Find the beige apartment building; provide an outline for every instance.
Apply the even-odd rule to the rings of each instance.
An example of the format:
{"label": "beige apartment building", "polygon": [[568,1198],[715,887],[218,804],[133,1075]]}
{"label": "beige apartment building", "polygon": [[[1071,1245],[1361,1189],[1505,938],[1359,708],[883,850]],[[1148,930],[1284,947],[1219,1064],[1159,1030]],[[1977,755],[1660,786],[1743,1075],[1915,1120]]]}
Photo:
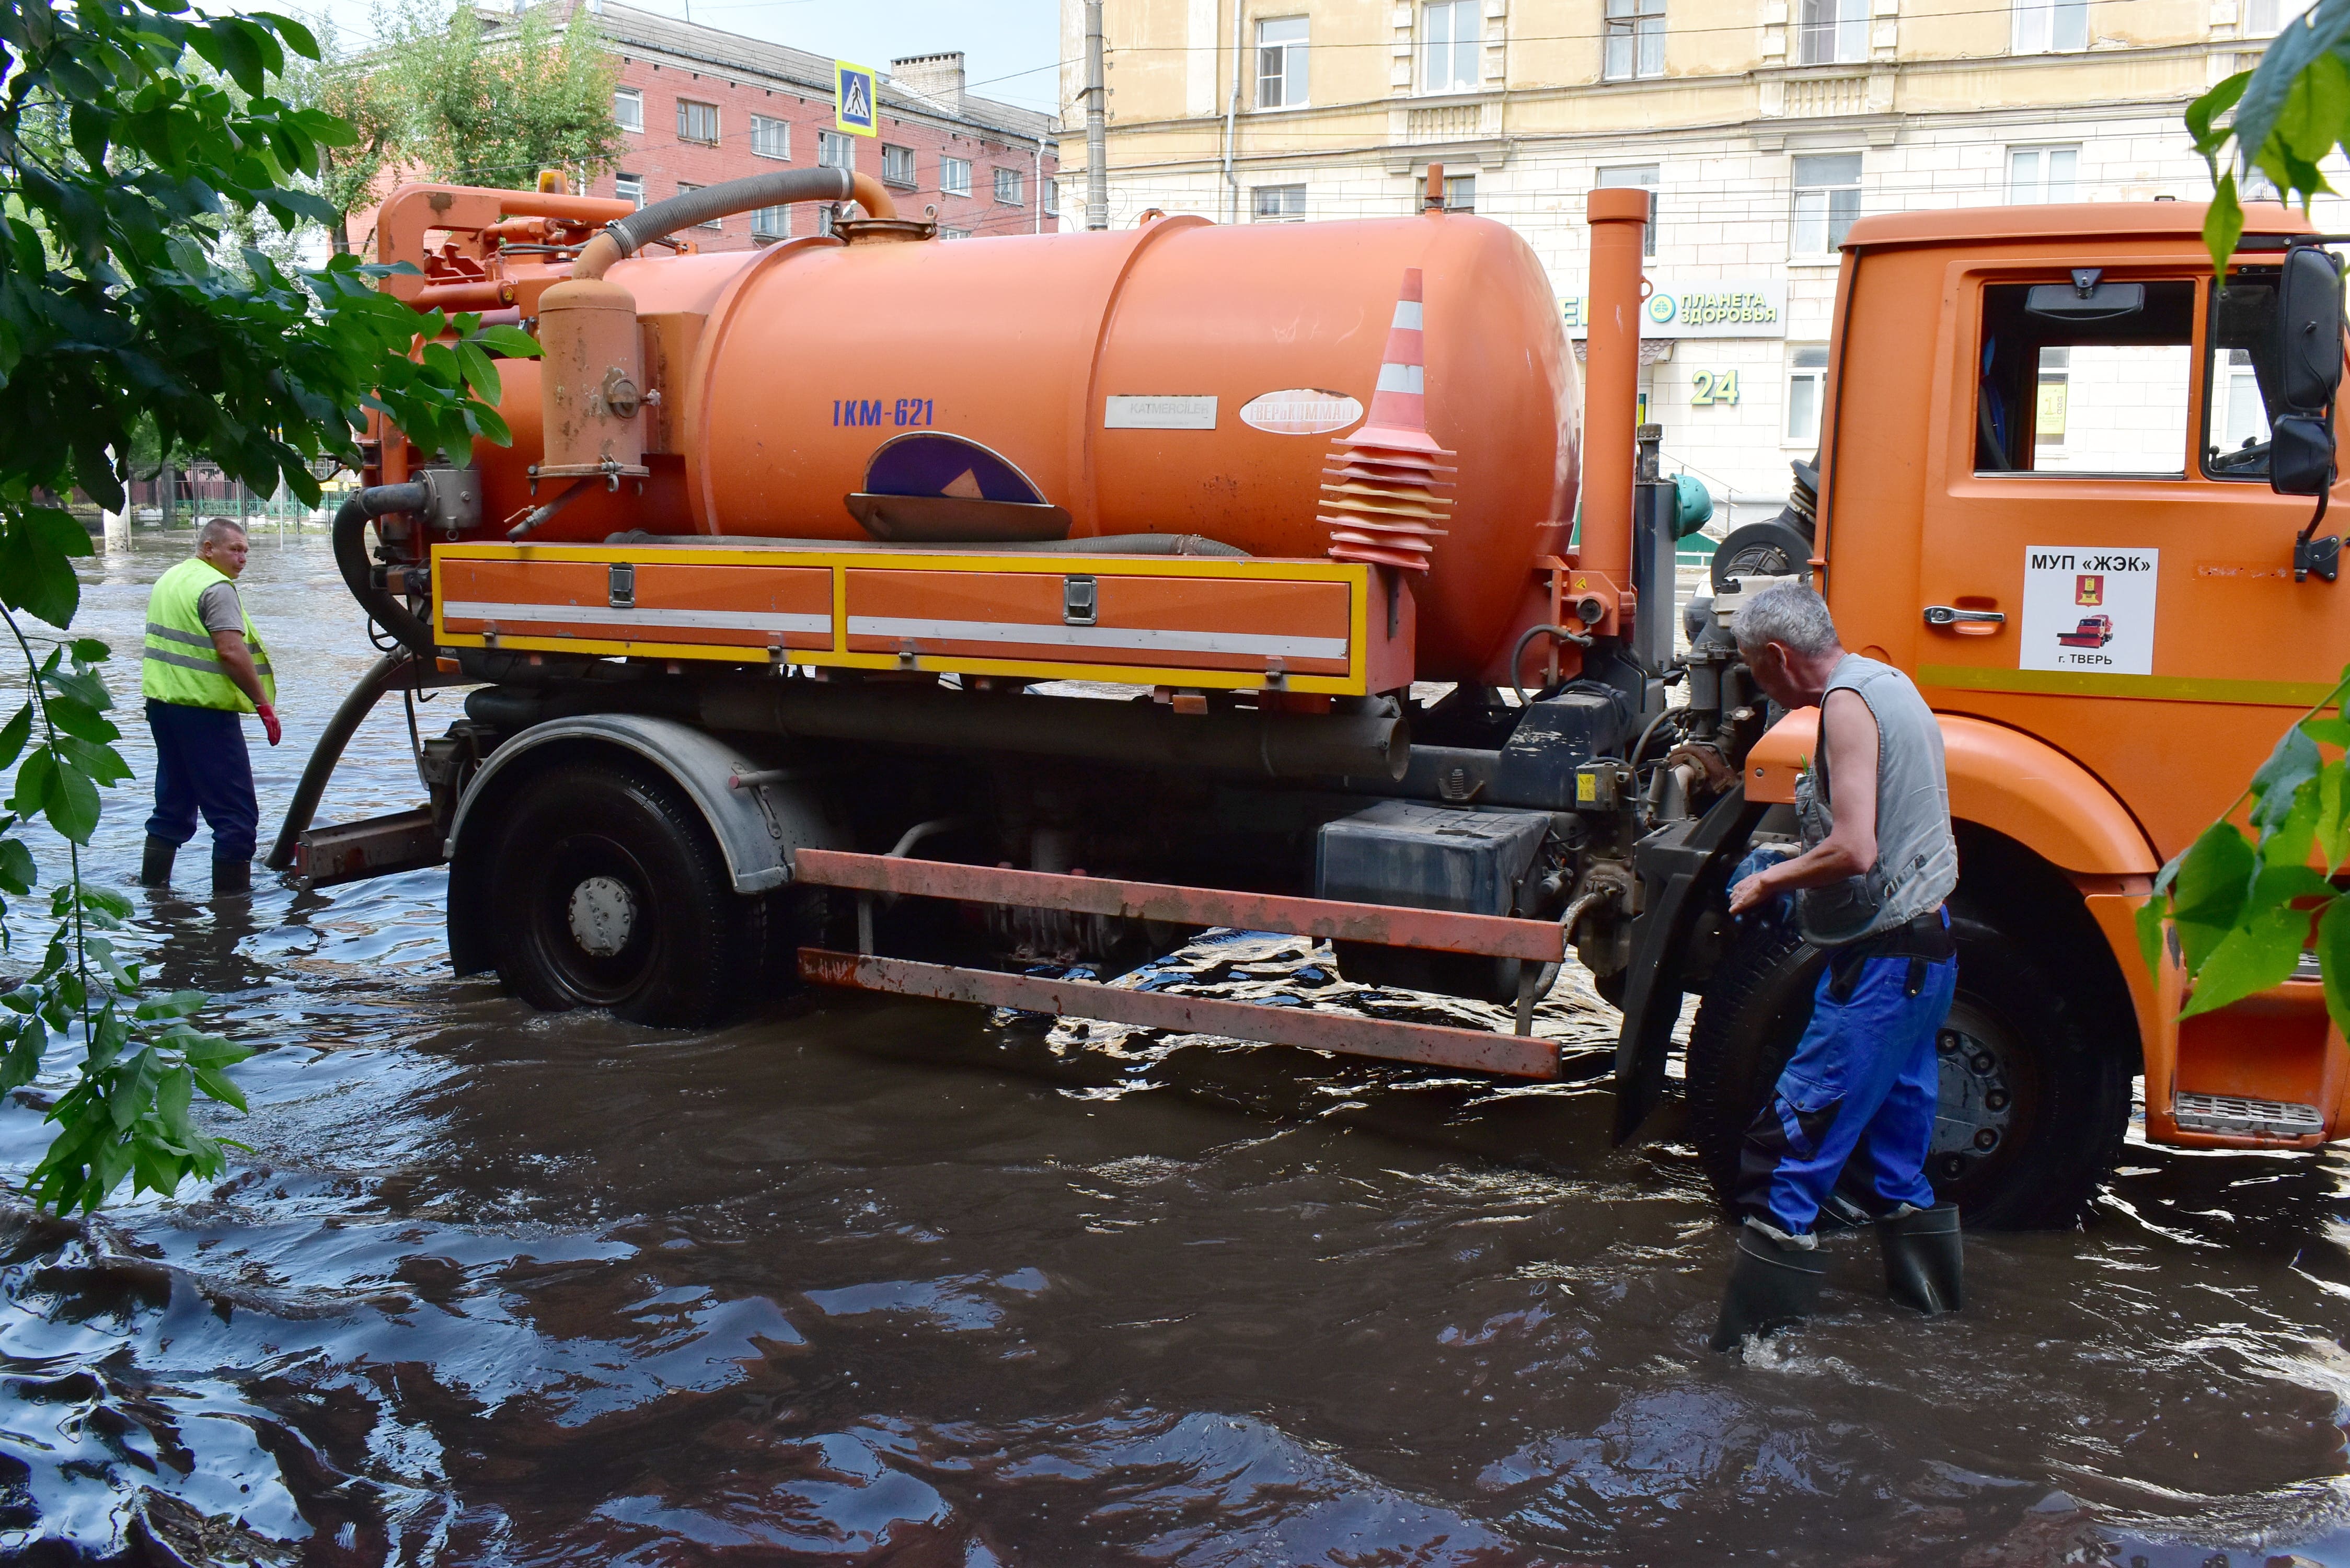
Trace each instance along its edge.
{"label": "beige apartment building", "polygon": [[[2248,66],[2303,0],[1106,0],[1108,216],[1120,228],[1151,207],[1231,222],[1313,222],[1414,212],[1430,163],[1443,165],[1448,202],[1512,225],[1548,267],[1570,335],[1579,338],[1585,275],[1583,199],[1595,184],[1646,185],[1656,193],[1642,390],[1648,417],[1663,424],[1669,465],[1705,480],[1722,522],[1765,516],[1785,493],[1788,461],[1814,452],[1839,240],[1856,215],[1918,209],[2057,201],[2200,200],[2209,181],[2181,127],[2183,108],[2210,86]],[[1074,228],[1086,203],[1083,0],[1064,0],[1062,206]]]}

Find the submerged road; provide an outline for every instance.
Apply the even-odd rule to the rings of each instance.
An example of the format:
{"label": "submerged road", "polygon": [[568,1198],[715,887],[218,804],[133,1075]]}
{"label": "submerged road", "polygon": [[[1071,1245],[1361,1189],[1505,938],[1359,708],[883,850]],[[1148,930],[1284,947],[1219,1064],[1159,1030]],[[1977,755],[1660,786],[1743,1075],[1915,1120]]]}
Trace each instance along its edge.
{"label": "submerged road", "polygon": [[[1835,1237],[1825,1317],[1743,1366],[1703,1353],[1730,1246],[1686,1147],[1609,1147],[1607,1095],[1063,1025],[1048,1034],[921,1002],[827,996],[710,1034],[639,1031],[596,1015],[542,1016],[448,969],[441,931],[444,876],[431,871],[304,896],[267,885],[245,909],[140,896],[138,935],[168,982],[217,992],[213,1023],[261,1049],[239,1072],[254,1113],[211,1122],[252,1147],[222,1180],[69,1224],[0,1205],[0,1559],[30,1562],[628,1563],[1689,1565],[2349,1565],[2350,1207],[2343,1157],[2185,1156],[2140,1146],[2085,1231],[1974,1239],[1966,1314],[1926,1324],[1886,1305],[1869,1239]],[[256,751],[266,842],[313,736],[370,656],[320,537],[259,532],[245,587],[281,672],[287,744]],[[92,860],[100,877],[131,879],[151,774],[134,693],[145,588],[190,543],[151,535],[89,567],[82,629],[111,639],[137,782],[110,799]],[[397,704],[370,721],[327,799],[327,821],[402,808],[421,800]],[[1214,995],[1295,994],[1332,981],[1295,942],[1244,938],[1193,949],[1180,967]],[[1613,1020],[1570,976],[1541,1026],[1596,1051]],[[37,1111],[0,1106],[0,1174],[20,1178],[43,1147]],[[447,695],[421,709],[428,734],[454,716]]]}

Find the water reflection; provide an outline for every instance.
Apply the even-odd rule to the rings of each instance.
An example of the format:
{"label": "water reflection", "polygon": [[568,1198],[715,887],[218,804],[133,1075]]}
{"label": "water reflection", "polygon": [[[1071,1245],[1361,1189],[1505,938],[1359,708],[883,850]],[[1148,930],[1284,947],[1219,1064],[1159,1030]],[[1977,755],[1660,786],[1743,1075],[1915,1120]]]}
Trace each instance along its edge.
{"label": "water reflection", "polygon": [[[220,1023],[265,1050],[238,1070],[255,1114],[213,1124],[255,1147],[223,1182],[77,1224],[0,1212],[0,1555],[224,1563],[1827,1564],[2350,1563],[2343,1428],[2350,1391],[2343,1160],[2134,1151],[2110,1202],[2086,1232],[1980,1240],[1964,1315],[1923,1324],[1887,1306],[1866,1238],[1835,1240],[1824,1318],[1743,1366],[1702,1355],[1726,1247],[1686,1147],[1613,1148],[1607,1095],[1589,1083],[1534,1087],[1066,1023],[1050,1028],[880,998],[825,999],[711,1034],[652,1033],[591,1016],[540,1017],[446,970],[436,872],[307,896],[265,886],[247,905],[142,897],[139,931],[164,981],[221,994]],[[369,657],[319,541],[263,537],[247,579],[287,686],[288,745],[255,755],[265,811],[283,804],[311,735]],[[1230,938],[1145,982],[1274,998],[1339,984],[1295,944]],[[362,733],[328,811],[353,817],[416,803],[397,709]],[[93,573],[90,622],[131,649],[145,587],[175,552],[145,539]],[[1544,1031],[1596,1052],[1607,1020],[1572,985],[1545,1008]],[[144,812],[119,800],[101,831],[96,864],[127,883]],[[0,1109],[0,1167],[26,1169],[41,1146],[36,1107]]]}

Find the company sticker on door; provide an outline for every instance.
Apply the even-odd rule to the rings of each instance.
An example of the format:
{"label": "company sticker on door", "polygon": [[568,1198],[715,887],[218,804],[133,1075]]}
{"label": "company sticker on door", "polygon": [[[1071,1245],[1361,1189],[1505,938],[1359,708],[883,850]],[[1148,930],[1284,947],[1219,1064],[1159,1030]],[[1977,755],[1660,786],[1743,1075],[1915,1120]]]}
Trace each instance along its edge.
{"label": "company sticker on door", "polygon": [[2026,556],[2022,618],[2021,669],[2143,675],[2151,673],[2158,575],[2158,550],[2028,546]]}

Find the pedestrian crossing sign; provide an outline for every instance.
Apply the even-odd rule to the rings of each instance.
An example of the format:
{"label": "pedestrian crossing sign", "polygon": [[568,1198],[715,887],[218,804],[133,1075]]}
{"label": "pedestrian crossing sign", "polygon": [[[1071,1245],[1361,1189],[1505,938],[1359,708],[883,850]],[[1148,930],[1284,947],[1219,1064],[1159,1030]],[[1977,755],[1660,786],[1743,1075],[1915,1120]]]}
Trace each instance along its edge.
{"label": "pedestrian crossing sign", "polygon": [[876,111],[876,74],[871,68],[836,60],[836,121],[838,130],[870,138],[878,134],[878,119]]}

